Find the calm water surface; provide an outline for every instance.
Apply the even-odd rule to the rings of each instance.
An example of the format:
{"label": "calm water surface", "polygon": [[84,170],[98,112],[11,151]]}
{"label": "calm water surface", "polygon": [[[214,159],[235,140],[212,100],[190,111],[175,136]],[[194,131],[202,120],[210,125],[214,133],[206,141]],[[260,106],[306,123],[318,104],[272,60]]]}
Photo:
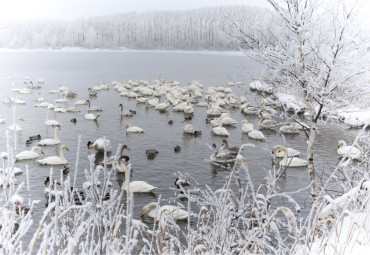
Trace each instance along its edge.
{"label": "calm water surface", "polygon": [[[153,194],[135,195],[135,217],[140,219],[142,206],[157,199],[162,194],[162,200],[172,201],[174,196],[173,184],[178,172],[187,173],[194,177],[202,187],[208,185],[213,188],[222,187],[230,171],[209,164],[209,156],[213,153],[209,146],[215,142],[219,147],[223,138],[211,135],[212,126],[205,124],[206,115],[205,108],[196,107],[194,117],[191,122],[196,130],[202,130],[202,136],[196,138],[183,134],[183,113],[168,111],[164,115],[153,109],[146,109],[144,104],[136,104],[136,100],[121,96],[112,88],[108,91],[100,91],[97,98],[91,98],[92,105],[102,106],[103,110],[98,121],[87,121],[83,117],[86,112],[86,106],[78,106],[82,111],[78,113],[57,113],[49,110],[49,118],[58,120],[63,128],[58,134],[62,144],[66,144],[70,150],[65,153],[73,177],[76,158],[78,135],[82,137],[77,185],[80,189],[84,180],[84,169],[89,167],[87,155],[95,152],[87,149],[87,142],[104,136],[112,142],[114,153],[119,144],[127,144],[131,150],[125,153],[130,156],[134,168],[131,180],[142,180],[158,187]],[[41,88],[28,95],[20,95],[27,104],[15,106],[16,116],[24,117],[23,130],[17,137],[17,152],[30,149],[34,144],[26,147],[25,142],[30,135],[40,134],[42,138],[53,137],[55,128],[45,126],[45,108],[34,108],[40,91],[46,102],[51,102],[60,96],[47,93],[61,84],[68,87],[78,94],[78,99],[88,99],[87,88],[95,86],[99,82],[125,81],[138,79],[151,81],[158,78],[169,80],[178,80],[183,86],[192,80],[199,80],[205,87],[209,86],[222,85],[231,80],[245,82],[244,89],[249,90],[250,74],[257,74],[260,67],[245,57],[237,54],[209,54],[170,52],[1,52],[0,57],[0,99],[18,96],[11,90],[13,81],[19,87],[24,87],[23,83],[26,76],[30,77],[34,82],[41,77],[47,82]],[[256,145],[255,149],[249,148],[245,151],[252,177],[255,181],[255,186],[263,180],[266,170],[271,169],[271,149],[275,144],[285,144],[278,131],[265,130],[266,142],[261,142],[251,139],[242,134],[240,121],[244,118],[239,109],[231,109],[229,115],[240,122],[234,128],[228,128],[231,135],[228,140],[230,144],[240,145],[244,143],[252,143]],[[315,151],[316,167],[328,171],[339,161],[336,152],[337,140],[342,139],[351,142],[359,131],[345,128],[342,124],[335,122],[321,123]],[[22,194],[26,198],[42,200],[35,213],[36,223],[41,216],[46,200],[44,194],[44,180],[50,171],[50,167],[37,165],[34,160],[15,163],[24,170],[26,163],[29,168],[31,190]],[[286,177],[280,181],[281,188],[286,191],[292,191],[308,186],[307,168],[292,168],[287,171]],[[7,118],[6,124],[0,124],[0,151],[4,151],[6,146],[5,137],[6,127],[12,124],[14,106],[0,103],[0,114]],[[296,135],[285,135],[288,146],[304,152],[306,148],[305,135],[303,133]],[[125,135],[125,125],[127,121],[146,130],[144,134]],[[120,117],[119,103],[123,104],[125,109],[135,109],[137,114],[129,119]],[[45,157],[59,154],[59,146],[49,146],[45,148]],[[153,161],[146,158],[145,149],[157,149],[159,153]],[[308,197],[308,191],[294,196],[303,206]],[[258,128],[258,118],[254,116],[244,116]],[[260,98],[252,93],[248,97],[257,106]],[[18,183],[26,181],[26,174],[17,176]],[[65,108],[73,106],[74,100],[71,99],[68,104],[58,104]],[[234,93],[241,95],[240,87],[232,87]],[[174,152],[175,145],[180,145],[182,149],[178,154]],[[70,122],[71,118],[77,118],[77,125]],[[116,178],[114,185],[118,185],[123,181]],[[10,81],[5,79],[9,74],[14,78]],[[168,126],[168,120],[173,120],[174,124]],[[305,152],[300,156],[305,159]]]}

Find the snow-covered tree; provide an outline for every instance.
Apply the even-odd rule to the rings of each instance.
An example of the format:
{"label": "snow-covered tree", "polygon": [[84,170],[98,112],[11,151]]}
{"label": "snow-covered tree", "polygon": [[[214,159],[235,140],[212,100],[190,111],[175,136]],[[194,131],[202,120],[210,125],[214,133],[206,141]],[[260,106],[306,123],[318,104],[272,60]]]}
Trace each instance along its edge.
{"label": "snow-covered tree", "polygon": [[369,42],[363,37],[364,33],[358,14],[362,6],[356,1],[337,0],[333,1],[289,0],[266,0],[272,8],[271,15],[265,13],[258,15],[246,15],[246,21],[241,23],[232,18],[231,23],[234,29],[232,35],[238,40],[244,53],[264,65],[263,81],[274,86],[276,91],[281,91],[298,96],[304,100],[306,111],[311,121],[311,128],[308,141],[307,152],[307,159],[309,163],[309,177],[312,184],[312,196],[315,201],[320,191],[316,181],[314,165],[314,144],[317,133],[317,122],[324,114],[328,116],[333,114],[340,108],[355,104],[361,104],[360,100],[367,100],[362,96],[366,91],[365,73],[368,69],[368,48]]}

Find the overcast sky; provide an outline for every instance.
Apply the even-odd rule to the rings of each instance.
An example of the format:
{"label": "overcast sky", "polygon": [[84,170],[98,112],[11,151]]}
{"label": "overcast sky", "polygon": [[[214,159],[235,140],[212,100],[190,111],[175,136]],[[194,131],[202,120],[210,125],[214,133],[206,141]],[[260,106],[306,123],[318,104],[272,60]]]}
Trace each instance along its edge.
{"label": "overcast sky", "polygon": [[70,20],[92,16],[107,15],[135,11],[139,12],[157,10],[166,10],[193,9],[208,6],[231,5],[243,4],[263,7],[267,5],[264,0],[2,0],[0,4],[0,20],[14,19],[16,20],[23,19],[59,19]]}

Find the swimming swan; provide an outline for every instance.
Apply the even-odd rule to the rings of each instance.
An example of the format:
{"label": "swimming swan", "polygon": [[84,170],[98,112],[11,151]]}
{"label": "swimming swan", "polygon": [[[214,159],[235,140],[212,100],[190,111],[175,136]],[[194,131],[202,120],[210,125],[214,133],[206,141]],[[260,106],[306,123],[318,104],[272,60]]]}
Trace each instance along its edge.
{"label": "swimming swan", "polygon": [[48,112],[46,110],[45,114],[46,118],[45,125],[50,126],[60,126],[60,123],[58,121],[54,120],[49,120],[48,116]]}
{"label": "swimming swan", "polygon": [[[138,193],[147,193],[151,192],[155,189],[158,187],[156,187],[151,185],[143,181],[133,181],[129,183],[129,188],[131,192]],[[127,191],[127,182],[125,181],[123,185],[123,189]]]}
{"label": "swimming swan", "polygon": [[86,110],[91,111],[102,111],[102,108],[97,106],[90,106],[90,100],[86,100],[88,104],[88,109]]}
{"label": "swimming swan", "polygon": [[111,144],[110,140],[106,139],[105,140],[102,138],[100,138],[94,141],[96,142],[93,143],[90,141],[89,140],[87,144],[89,150],[93,148],[99,152],[104,152],[104,151],[106,147],[107,151],[111,151]]}
{"label": "swimming swan", "polygon": [[298,134],[299,132],[299,131],[295,124],[288,124],[290,125],[285,125],[281,126],[279,130],[280,130],[281,133],[288,134]]}
{"label": "swimming swan", "polygon": [[32,159],[36,158],[40,156],[37,152],[34,151],[39,150],[40,150],[41,153],[44,154],[43,149],[39,146],[35,146],[29,151],[23,151],[19,153],[16,155],[16,159],[17,161],[22,160]]}
{"label": "swimming swan", "polygon": [[18,132],[18,131],[22,131],[23,130],[21,126],[20,125],[20,121],[23,121],[23,118],[19,117],[21,118],[18,118],[17,123],[14,128],[14,125],[12,125],[7,127],[8,130],[14,131],[14,130]]}
{"label": "swimming swan", "polygon": [[58,140],[57,131],[62,129],[59,127],[55,127],[54,135],[54,139],[44,139],[38,142],[38,145],[43,146],[51,145],[55,145],[60,143],[60,142],[59,138]]}
{"label": "swimming swan", "polygon": [[359,159],[362,157],[363,153],[360,149],[355,147],[356,146],[347,146],[345,141],[343,140],[339,140],[338,143],[338,148],[337,153],[342,157],[346,155],[348,152],[348,156],[351,158],[355,159]]}
{"label": "swimming swan", "polygon": [[48,157],[44,159],[36,161],[43,165],[61,165],[68,164],[68,162],[64,157],[63,149],[64,150],[65,148],[68,152],[69,151],[68,147],[66,145],[62,145],[60,149],[60,156],[54,156]]}
{"label": "swimming swan", "polygon": [[253,131],[254,127],[253,128],[253,124],[249,123],[248,120],[242,120],[242,125],[241,130],[242,128],[242,133],[248,133],[252,131]]}
{"label": "swimming swan", "polygon": [[212,131],[214,135],[223,136],[229,136],[230,134],[227,130],[226,128],[222,127],[218,126],[220,127],[214,127],[212,130]]}
{"label": "swimming swan", "polygon": [[279,162],[279,165],[285,167],[297,167],[306,166],[308,165],[308,161],[305,160],[297,157],[289,157],[288,159],[288,153],[286,147],[279,145],[273,146],[272,153],[276,153],[276,152],[279,148],[279,152],[285,151],[284,152],[284,156],[283,160]]}
{"label": "swimming swan", "polygon": [[99,116],[100,118],[100,113],[97,113],[97,115],[91,114],[93,113],[87,113],[89,114],[85,114],[84,117],[86,120],[97,120],[98,118]]}
{"label": "swimming swan", "polygon": [[120,103],[118,107],[122,108],[121,109],[120,115],[122,116],[131,117],[133,116],[133,113],[127,110],[125,110],[123,109],[123,105],[121,104]]}
{"label": "swimming swan", "polygon": [[129,123],[127,123],[126,126],[126,133],[142,133],[146,130],[144,130],[139,127],[133,126]]}
{"label": "swimming swan", "polygon": [[[142,216],[143,217],[149,210],[148,216],[154,219],[157,215],[156,221],[160,219],[162,215],[170,216],[171,217],[175,220],[181,220],[186,219],[189,217],[189,213],[186,211],[174,206],[168,205],[166,205],[159,207],[157,202],[152,202],[143,207]],[[151,210],[150,210],[153,206],[155,208]]]}

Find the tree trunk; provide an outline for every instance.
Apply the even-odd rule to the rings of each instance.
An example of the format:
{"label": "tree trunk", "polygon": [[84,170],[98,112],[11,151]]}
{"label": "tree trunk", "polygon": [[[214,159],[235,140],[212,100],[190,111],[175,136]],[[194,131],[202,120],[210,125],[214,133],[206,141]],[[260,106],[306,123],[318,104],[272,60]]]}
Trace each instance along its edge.
{"label": "tree trunk", "polygon": [[314,150],[314,144],[316,137],[316,131],[317,121],[313,120],[311,124],[311,128],[307,147],[307,151],[308,171],[309,178],[311,182],[311,194],[314,204],[316,208],[318,204],[318,199],[319,191],[318,186],[316,181],[316,177],[314,165],[314,154],[313,156]]}

